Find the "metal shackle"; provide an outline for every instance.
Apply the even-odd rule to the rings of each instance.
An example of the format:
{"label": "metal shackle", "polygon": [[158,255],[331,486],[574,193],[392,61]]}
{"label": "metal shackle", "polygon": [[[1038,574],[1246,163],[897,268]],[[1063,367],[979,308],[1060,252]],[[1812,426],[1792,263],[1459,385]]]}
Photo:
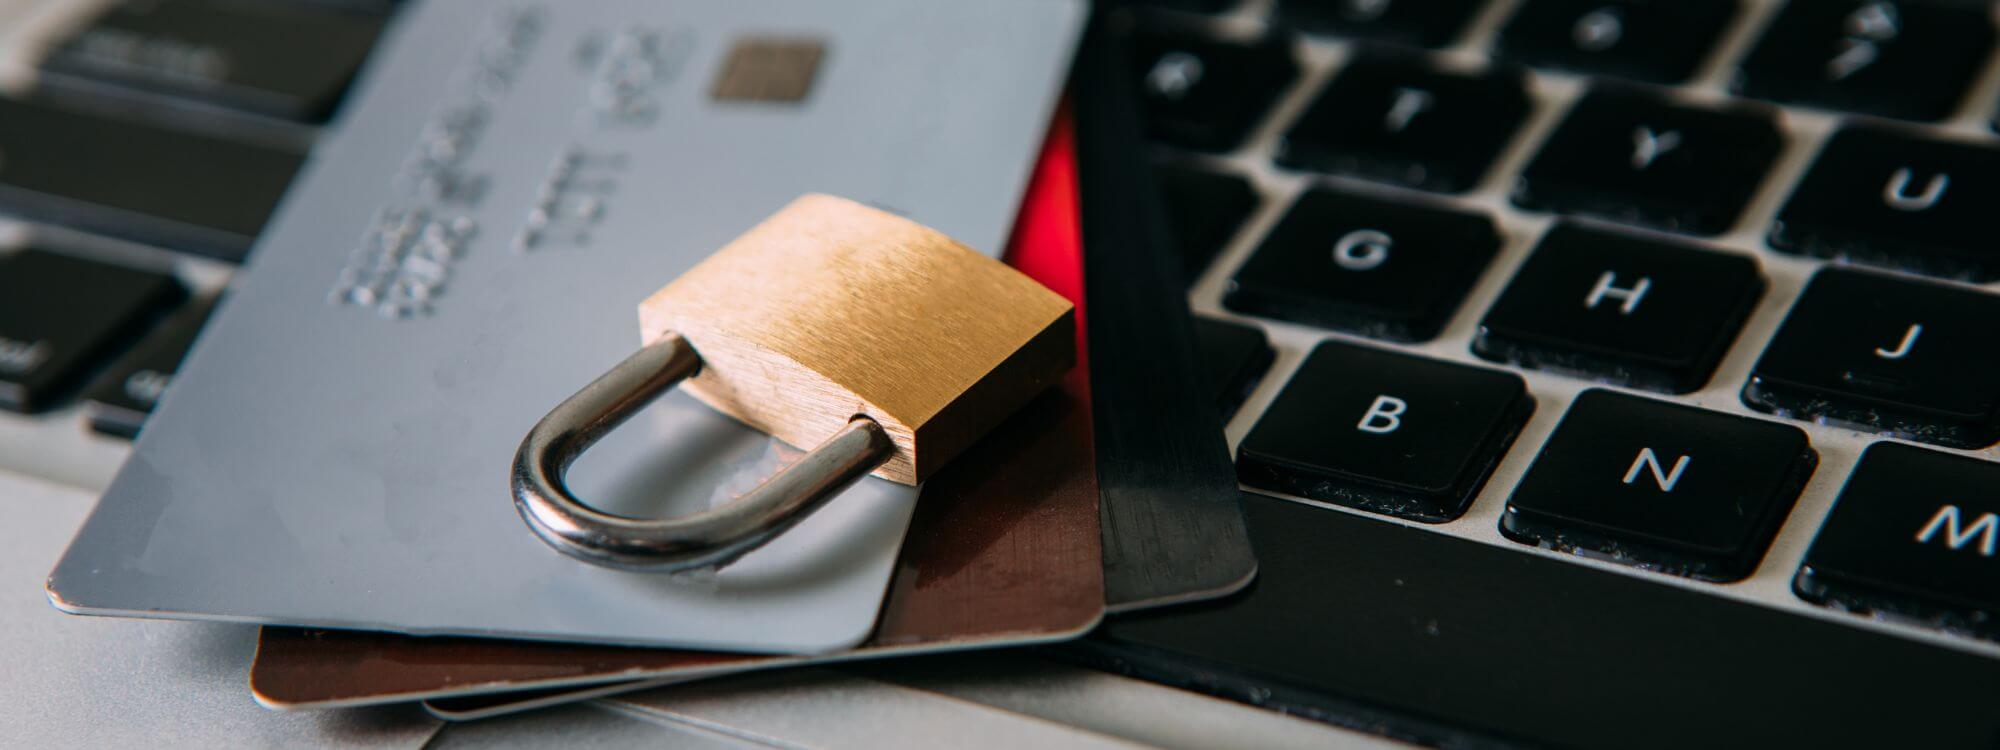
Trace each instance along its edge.
{"label": "metal shackle", "polygon": [[518,513],[539,538],[563,554],[603,567],[646,572],[673,572],[719,568],[760,547],[809,516],[845,488],[890,459],[895,444],[875,420],[860,415],[793,464],[745,494],[705,511],[673,518],[643,519],[600,512],[581,503],[565,484],[565,472],[584,451],[664,393],[700,371],[702,358],[682,336],[669,332],[633,354],[549,411],[528,433],[518,449],[511,469],[511,490]]}

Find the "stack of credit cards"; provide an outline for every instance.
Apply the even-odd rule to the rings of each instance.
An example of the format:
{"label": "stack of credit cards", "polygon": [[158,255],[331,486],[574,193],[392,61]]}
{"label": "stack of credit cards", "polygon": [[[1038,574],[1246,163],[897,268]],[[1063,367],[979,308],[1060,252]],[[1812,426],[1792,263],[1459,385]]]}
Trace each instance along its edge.
{"label": "stack of credit cards", "polygon": [[[384,28],[330,30],[382,35],[336,111],[338,58],[293,73],[310,84],[275,93],[225,75],[194,98],[271,118],[332,119],[267,222],[187,232],[190,245],[251,258],[186,336],[194,341],[163,399],[131,418],[135,450],[48,578],[48,599],[67,613],[263,624],[251,684],[268,708],[301,709],[422,701],[440,717],[474,718],[706,677],[803,664],[1062,641],[1088,633],[1107,612],[1216,596],[1241,588],[1255,569],[1233,507],[1179,513],[1172,488],[1132,486],[1131,435],[1101,435],[1104,408],[1139,409],[1130,399],[1102,398],[1083,365],[918,488],[867,477],[768,546],[711,575],[692,577],[609,570],[558,555],[520,522],[506,484],[517,443],[543,412],[637,347],[636,303],[802,192],[838,194],[914,219],[1014,265],[1084,308],[1085,274],[1072,124],[1057,108],[1086,14],[1073,0],[971,5],[894,0],[859,3],[608,0],[583,6],[438,0],[403,5]],[[570,472],[571,485],[607,512],[646,517],[681,515],[716,506],[773,474],[799,452],[673,392],[598,444]],[[47,72],[165,97],[185,82],[134,77],[102,83],[102,44],[52,50]],[[1128,322],[1145,307],[1120,299],[1103,316]],[[143,21],[225,33],[172,15]]]}

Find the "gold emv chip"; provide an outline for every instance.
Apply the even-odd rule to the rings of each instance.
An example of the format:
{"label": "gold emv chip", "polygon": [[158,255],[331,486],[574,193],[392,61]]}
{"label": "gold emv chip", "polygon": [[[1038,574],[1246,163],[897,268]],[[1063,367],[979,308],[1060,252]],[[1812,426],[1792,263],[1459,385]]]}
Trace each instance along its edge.
{"label": "gold emv chip", "polygon": [[804,38],[752,37],[737,40],[732,47],[711,89],[711,98],[721,101],[795,102],[804,99],[809,93],[825,49],[824,43],[816,39]]}

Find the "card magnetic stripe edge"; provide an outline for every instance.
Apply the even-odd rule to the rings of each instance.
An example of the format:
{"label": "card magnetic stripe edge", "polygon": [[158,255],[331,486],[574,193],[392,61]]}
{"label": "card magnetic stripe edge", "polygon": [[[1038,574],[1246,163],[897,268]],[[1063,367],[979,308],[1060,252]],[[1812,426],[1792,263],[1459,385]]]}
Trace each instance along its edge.
{"label": "card magnetic stripe edge", "polygon": [[1075,110],[1084,276],[1090,313],[1087,322],[1105,549],[1107,607],[1112,613],[1221,597],[1246,587],[1258,569],[1240,504],[1241,493],[1217,408],[1199,387],[1192,321],[1148,158],[1124,35],[1117,26],[1132,19],[1102,9],[1094,13],[1075,66],[1070,88]]}

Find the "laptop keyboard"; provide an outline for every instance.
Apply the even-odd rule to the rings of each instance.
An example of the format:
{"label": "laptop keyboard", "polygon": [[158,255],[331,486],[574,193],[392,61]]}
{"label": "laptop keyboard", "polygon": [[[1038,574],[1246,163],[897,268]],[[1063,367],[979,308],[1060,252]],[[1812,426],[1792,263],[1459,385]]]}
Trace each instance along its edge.
{"label": "laptop keyboard", "polygon": [[[1136,14],[1149,41],[1136,65],[1171,216],[1193,273],[1189,298],[1199,315],[1261,330],[1276,354],[1227,426],[1245,488],[1715,595],[1999,658],[2000,558],[2000,353],[1991,243],[1977,231],[1996,177],[1994,8],[1970,2],[1244,0],[1236,3],[1150,3]],[[1210,367],[1244,380],[1234,363]]]}
{"label": "laptop keyboard", "polygon": [[168,385],[234,267],[242,262],[386,22],[387,4],[220,0],[107,2],[73,28],[41,41],[31,84],[0,93],[0,214],[16,221],[0,254],[0,411],[0,466],[86,487],[102,487]]}

